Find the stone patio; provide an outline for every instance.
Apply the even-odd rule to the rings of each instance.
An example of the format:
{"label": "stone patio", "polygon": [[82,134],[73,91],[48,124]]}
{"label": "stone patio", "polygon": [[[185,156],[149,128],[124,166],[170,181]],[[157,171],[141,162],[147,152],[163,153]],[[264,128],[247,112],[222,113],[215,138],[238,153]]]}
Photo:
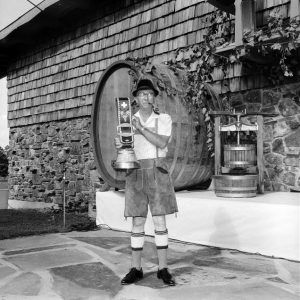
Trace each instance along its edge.
{"label": "stone patio", "polygon": [[124,232],[102,229],[97,231],[85,232],[74,232],[63,234],[52,234],[20,238],[0,241],[0,292],[1,300],[12,299],[39,299],[43,300],[54,299],[78,300],[83,299],[118,299],[122,300],[161,299],[260,299],[300,299],[300,263],[281,259],[272,258],[230,250],[185,243],[173,240],[169,243],[169,268],[176,280],[177,285],[173,287],[166,286],[156,277],[157,265],[156,250],[153,238],[147,235],[144,248],[143,261],[144,279],[133,285],[121,286],[120,279],[127,273],[130,266],[130,233]]}

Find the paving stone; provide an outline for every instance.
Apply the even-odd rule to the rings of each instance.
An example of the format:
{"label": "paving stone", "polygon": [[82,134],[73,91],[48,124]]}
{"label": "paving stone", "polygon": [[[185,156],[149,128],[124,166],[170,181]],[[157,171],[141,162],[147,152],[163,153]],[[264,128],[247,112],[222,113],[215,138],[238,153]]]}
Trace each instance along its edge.
{"label": "paving stone", "polygon": [[119,276],[120,276],[119,281],[120,281],[122,277],[126,274],[130,268],[131,260],[131,255],[128,255],[114,251],[108,251],[104,249],[100,248],[96,248],[91,246],[87,246],[86,248],[93,252],[98,256],[109,264],[111,269]]}
{"label": "paving stone", "polygon": [[12,295],[16,295],[33,296],[37,295],[39,293],[41,286],[41,281],[40,277],[36,274],[32,273],[28,272],[30,273],[25,273],[20,275],[1,288],[1,295],[9,294]]}
{"label": "paving stone", "polygon": [[116,295],[122,287],[120,283],[120,278],[115,275],[111,270],[99,262],[95,263],[83,264],[77,265],[51,269],[51,273],[60,277],[67,279],[72,282],[80,286],[85,288],[101,290],[107,293],[112,296]]}
{"label": "paving stone", "polygon": [[262,275],[260,274],[276,275],[277,271],[273,263],[266,260],[261,260],[257,258],[247,258],[245,257],[241,259],[237,257],[232,258],[224,257],[213,257],[215,258],[195,259],[193,262],[194,265],[202,267],[211,267],[219,269],[232,270],[232,271],[243,272],[249,275]]}
{"label": "paving stone", "polygon": [[128,237],[73,237],[73,239],[90,244],[96,246],[101,247],[106,249],[110,249],[120,245],[123,244],[128,245],[130,242],[130,238]]}
{"label": "paving stone", "polygon": [[27,254],[23,254],[5,258],[5,260],[16,265],[22,269],[28,271],[38,269],[42,269],[59,266],[60,265],[76,264],[78,263],[89,262],[93,260],[91,256],[76,249],[64,249],[60,250],[56,250],[45,252],[47,251],[37,253]]}
{"label": "paving stone", "polygon": [[[177,288],[161,289],[158,296],[162,298],[158,299],[170,299],[175,300],[179,299],[200,300],[198,299],[213,300],[219,299],[226,300],[247,300],[260,299],[267,300],[294,300],[299,299],[297,296],[279,288],[272,285],[267,285],[263,282],[256,282],[244,283],[240,282],[239,284],[228,284],[216,285],[214,284],[198,286],[189,286]],[[131,299],[138,299],[133,296]]]}
{"label": "paving stone", "polygon": [[16,272],[14,269],[8,266],[5,266],[1,265],[0,268],[0,280]]}
{"label": "paving stone", "polygon": [[68,247],[73,247],[77,245],[75,244],[65,244],[61,245],[58,245],[43,247],[36,248],[26,249],[11,251],[7,251],[1,254],[8,256],[10,255],[23,254],[33,252],[45,251],[46,250],[56,249]]}
{"label": "paving stone", "polygon": [[81,286],[69,280],[59,276],[53,274],[53,282],[52,286],[53,290],[55,290],[57,294],[59,294],[63,300],[81,300],[92,299],[111,300],[111,297],[107,292],[88,288],[84,288]]}
{"label": "paving stone", "polygon": [[28,249],[32,248],[33,244],[36,247],[42,247],[51,246],[59,244],[65,244],[69,242],[70,241],[69,239],[57,234],[48,234],[46,235],[38,235],[34,236],[2,240],[1,242],[1,246],[2,250],[11,250],[24,249]]}

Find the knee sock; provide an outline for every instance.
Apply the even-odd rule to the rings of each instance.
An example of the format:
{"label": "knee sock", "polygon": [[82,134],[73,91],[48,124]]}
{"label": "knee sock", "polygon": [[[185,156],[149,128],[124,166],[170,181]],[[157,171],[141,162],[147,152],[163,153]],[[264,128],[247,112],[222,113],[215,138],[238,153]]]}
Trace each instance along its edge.
{"label": "knee sock", "polygon": [[168,240],[168,229],[161,231],[155,231],[155,241],[157,249],[159,266],[159,269],[162,269],[167,267],[167,258]]}
{"label": "knee sock", "polygon": [[131,239],[132,257],[132,267],[139,269],[141,268],[141,256],[143,248],[145,232],[135,233],[132,232],[131,235]]}

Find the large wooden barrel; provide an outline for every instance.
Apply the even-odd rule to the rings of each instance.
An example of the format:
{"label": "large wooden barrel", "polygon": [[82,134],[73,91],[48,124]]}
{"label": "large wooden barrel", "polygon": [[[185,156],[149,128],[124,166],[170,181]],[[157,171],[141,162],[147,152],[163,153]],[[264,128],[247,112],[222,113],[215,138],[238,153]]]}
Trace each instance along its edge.
{"label": "large wooden barrel", "polygon": [[238,198],[243,197],[255,197],[257,193],[257,182],[258,176],[257,174],[253,175],[231,175],[228,174],[224,175],[213,175],[215,193],[217,196],[222,197]]}
{"label": "large wooden barrel", "polygon": [[254,144],[242,144],[238,145],[224,145],[224,163],[225,167],[235,168],[237,167],[241,168],[245,168],[251,166],[256,166],[257,162],[256,157],[256,148]]}
{"label": "large wooden barrel", "polygon": [[[183,103],[182,97],[186,88],[180,74],[176,74],[165,65],[155,65],[154,79],[161,78],[165,86],[164,90],[160,90],[160,94],[157,98],[157,105],[161,113],[167,113],[171,115],[173,123],[172,139],[168,147],[167,161],[175,189],[178,190],[206,183],[211,179],[213,167],[213,159],[209,157],[207,145],[207,132],[204,117],[203,115],[198,116],[188,113]],[[98,83],[94,97],[92,113],[92,137],[94,152],[94,158],[101,178],[111,186],[120,189],[124,188],[125,184],[124,178],[126,173],[114,170],[111,165],[111,161],[116,158],[116,151],[114,145],[114,137],[116,136],[117,114],[115,102],[115,97],[128,97],[132,99],[131,92],[134,78],[133,74],[141,75],[141,70],[130,61],[118,61],[110,66],[103,74]]]}

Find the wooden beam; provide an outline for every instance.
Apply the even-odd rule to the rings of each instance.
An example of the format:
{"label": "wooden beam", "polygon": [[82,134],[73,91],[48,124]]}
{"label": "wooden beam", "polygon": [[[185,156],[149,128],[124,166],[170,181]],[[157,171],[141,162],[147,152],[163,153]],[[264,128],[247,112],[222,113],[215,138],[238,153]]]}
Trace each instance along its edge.
{"label": "wooden beam", "polygon": [[300,1],[298,0],[291,0],[290,3],[290,12],[289,14],[291,19],[296,17],[299,16],[300,12]]}
{"label": "wooden beam", "polygon": [[243,45],[243,29],[244,31],[243,24],[243,19],[242,4],[243,0],[235,0],[235,44],[236,46],[240,46]]}
{"label": "wooden beam", "polygon": [[258,192],[259,194],[263,194],[264,192],[264,170],[263,151],[263,129],[264,131],[263,116],[258,114],[257,119],[258,130],[257,135],[257,157],[258,177]]}
{"label": "wooden beam", "polygon": [[221,117],[219,116],[218,115],[215,119],[214,129],[215,137],[215,175],[219,175],[220,174],[221,166],[221,138],[220,131]]}

